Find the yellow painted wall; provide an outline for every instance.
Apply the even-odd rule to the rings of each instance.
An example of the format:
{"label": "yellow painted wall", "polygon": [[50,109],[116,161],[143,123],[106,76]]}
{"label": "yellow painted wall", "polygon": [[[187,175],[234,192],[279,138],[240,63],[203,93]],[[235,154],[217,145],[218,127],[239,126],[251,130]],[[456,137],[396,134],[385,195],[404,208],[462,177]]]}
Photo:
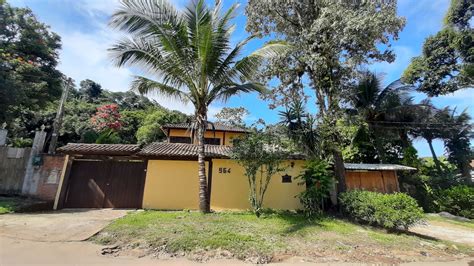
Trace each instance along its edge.
{"label": "yellow painted wall", "polygon": [[[190,137],[191,135],[191,131],[184,129],[170,129],[170,131],[169,136],[178,137]],[[205,138],[219,138],[222,146],[223,144],[224,146],[224,132],[220,131],[212,131],[210,130],[205,132]],[[232,139],[236,138],[243,135],[243,133],[233,132],[225,132],[225,145],[228,146],[232,146]]]}
{"label": "yellow painted wall", "polygon": [[[149,160],[144,194],[143,207],[153,209],[198,209],[198,194],[197,161]],[[250,208],[249,201],[249,190],[247,177],[244,174],[243,168],[235,161],[227,159],[213,159],[213,175],[211,199],[211,208],[215,210],[244,210]],[[264,208],[281,209],[301,209],[301,204],[296,196],[306,188],[303,186],[299,186],[294,178],[299,175],[302,169],[303,161],[296,161],[288,161],[286,170],[274,176],[271,181],[265,196],[264,203]],[[293,177],[292,183],[282,183],[281,176],[286,173]],[[219,172],[219,168],[230,169],[230,173]],[[290,167],[290,162],[294,162],[294,167]]]}
{"label": "yellow painted wall", "polygon": [[199,193],[199,183],[197,173],[198,169],[198,165],[197,161],[154,160],[149,160],[148,165],[144,191],[143,204],[143,208],[152,209],[198,209],[199,203],[198,197]]}

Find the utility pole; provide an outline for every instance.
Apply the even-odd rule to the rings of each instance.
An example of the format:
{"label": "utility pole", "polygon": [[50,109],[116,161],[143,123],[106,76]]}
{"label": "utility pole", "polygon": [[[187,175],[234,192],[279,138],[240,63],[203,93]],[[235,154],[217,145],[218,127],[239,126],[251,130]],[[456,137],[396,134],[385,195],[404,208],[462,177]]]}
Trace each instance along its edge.
{"label": "utility pole", "polygon": [[69,88],[71,81],[72,80],[64,78],[62,84],[63,89],[62,94],[56,116],[53,125],[53,130],[50,143],[49,146],[48,153],[51,154],[55,154],[58,139],[59,135],[59,131],[62,125],[62,121],[64,112],[64,105],[67,99]]}

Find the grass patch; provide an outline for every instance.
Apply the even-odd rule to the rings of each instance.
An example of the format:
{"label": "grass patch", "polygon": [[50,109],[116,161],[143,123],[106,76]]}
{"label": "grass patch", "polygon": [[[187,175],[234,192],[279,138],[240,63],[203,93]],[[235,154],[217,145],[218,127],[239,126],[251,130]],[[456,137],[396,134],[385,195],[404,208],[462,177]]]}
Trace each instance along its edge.
{"label": "grass patch", "polygon": [[[271,257],[280,254],[289,254],[297,256],[312,256],[316,253],[331,256],[351,256],[350,259],[363,262],[379,262],[380,254],[389,253],[390,261],[394,263],[399,262],[393,252],[413,252],[419,249],[426,250],[426,246],[421,246],[419,241],[430,242],[435,246],[438,242],[434,240],[426,240],[413,235],[389,233],[383,230],[367,226],[362,226],[343,220],[331,217],[322,217],[318,219],[309,219],[302,215],[290,212],[281,212],[265,213],[259,218],[248,212],[228,212],[214,213],[205,215],[197,212],[171,211],[142,211],[133,213],[115,221],[94,238],[94,241],[104,244],[118,244],[122,246],[129,246],[145,248],[150,250],[174,254],[191,254],[203,251],[227,250],[234,256],[241,259],[252,257]],[[436,250],[440,257],[444,254],[445,250]],[[350,250],[353,252],[341,252]],[[356,258],[360,255],[361,259]]]}
{"label": "grass patch", "polygon": [[0,196],[0,214],[4,214],[16,212],[27,211],[31,211],[42,210],[46,208],[50,207],[47,202],[27,198],[23,197],[13,196],[9,197],[5,196]]}
{"label": "grass patch", "polygon": [[22,206],[22,203],[21,198],[15,197],[0,197],[0,214],[12,213]]}

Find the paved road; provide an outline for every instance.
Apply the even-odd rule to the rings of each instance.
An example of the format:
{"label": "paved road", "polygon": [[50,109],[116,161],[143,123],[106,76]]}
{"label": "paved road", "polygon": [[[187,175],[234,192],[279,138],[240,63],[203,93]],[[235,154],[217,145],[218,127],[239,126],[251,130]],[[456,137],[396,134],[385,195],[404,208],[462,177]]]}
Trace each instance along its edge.
{"label": "paved road", "polygon": [[474,247],[474,230],[462,226],[458,226],[454,224],[449,223],[440,221],[428,221],[425,225],[421,225],[410,228],[410,231],[415,233],[432,237],[439,239],[444,240],[461,243]]}
{"label": "paved road", "polygon": [[99,209],[78,209],[74,210],[64,210],[53,212],[34,213],[28,214],[19,213],[0,215],[0,236],[18,239],[53,242],[56,241],[78,241],[87,239],[101,230],[112,221],[125,215],[129,210]]}

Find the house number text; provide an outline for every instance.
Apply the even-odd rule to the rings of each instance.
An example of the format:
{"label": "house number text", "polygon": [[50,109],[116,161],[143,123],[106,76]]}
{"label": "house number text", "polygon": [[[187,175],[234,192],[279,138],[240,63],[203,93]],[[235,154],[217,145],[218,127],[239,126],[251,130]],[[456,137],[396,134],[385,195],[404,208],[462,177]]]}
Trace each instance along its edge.
{"label": "house number text", "polygon": [[219,169],[219,173],[224,174],[231,173],[231,168],[220,167]]}

